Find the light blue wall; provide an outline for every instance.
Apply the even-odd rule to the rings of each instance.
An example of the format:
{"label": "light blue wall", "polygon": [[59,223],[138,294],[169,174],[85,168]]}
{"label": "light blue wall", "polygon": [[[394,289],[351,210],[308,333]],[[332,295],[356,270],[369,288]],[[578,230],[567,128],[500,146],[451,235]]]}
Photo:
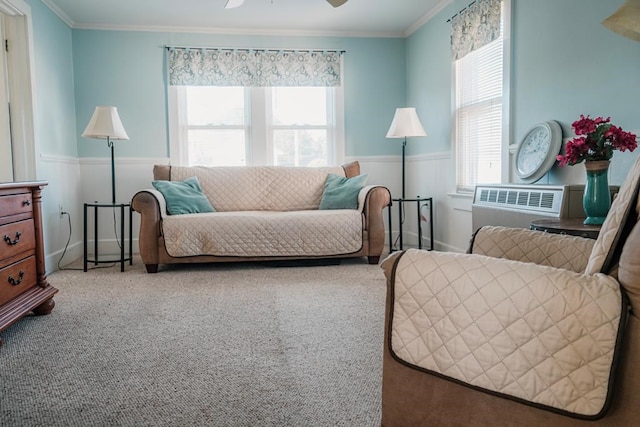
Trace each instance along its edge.
{"label": "light blue wall", "polygon": [[[131,141],[116,142],[118,155],[128,157],[168,157],[169,151],[166,98],[165,45],[184,46],[292,48],[325,48],[346,50],[344,61],[346,133],[346,156],[395,154],[396,150],[384,137],[396,107],[404,105],[406,65],[403,39],[390,39],[314,37],[240,36],[200,34],[82,30],[73,30],[73,48],[77,117],[76,134],[81,134],[96,105],[116,105]],[[78,136],[78,150],[80,157],[105,157],[109,152],[100,145]]]}
{"label": "light blue wall", "polygon": [[451,121],[452,113],[450,100],[452,79],[450,45],[450,25],[446,21],[453,13],[455,7],[451,4],[407,39],[407,60],[408,64],[407,87],[407,104],[416,108],[422,123],[427,133],[427,137],[419,138],[412,138],[408,146],[408,154],[423,153],[430,153],[450,151],[451,143]]}
{"label": "light blue wall", "polygon": [[37,0],[26,1],[31,7],[33,34],[35,81],[34,86],[36,98],[35,113],[37,147],[42,154],[77,157],[77,148],[75,118],[73,58],[72,45],[72,30],[55,15],[52,11]]}
{"label": "light blue wall", "polygon": [[[542,121],[555,120],[562,125],[565,137],[572,137],[571,123],[582,114],[596,116],[611,116],[614,123],[626,130],[640,130],[640,44],[610,31],[601,25],[601,21],[610,15],[622,4],[622,0],[609,1],[593,0],[512,0],[513,17],[512,26],[512,72],[511,76],[512,100],[511,130],[513,143],[518,143],[532,126]],[[407,39],[408,62],[407,95],[409,102],[418,106],[429,137],[412,146],[415,154],[451,150],[451,66],[449,54],[449,25],[446,21],[469,2],[456,0]],[[613,182],[620,183],[637,153],[615,156],[611,176]],[[550,183],[562,181],[563,174],[555,171],[541,180]]]}

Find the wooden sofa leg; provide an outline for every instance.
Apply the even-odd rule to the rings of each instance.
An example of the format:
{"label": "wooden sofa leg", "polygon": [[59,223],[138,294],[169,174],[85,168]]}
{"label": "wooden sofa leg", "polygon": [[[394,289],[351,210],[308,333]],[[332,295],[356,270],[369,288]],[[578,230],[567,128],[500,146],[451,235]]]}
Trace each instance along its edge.
{"label": "wooden sofa leg", "polygon": [[368,256],[368,263],[372,265],[375,265],[379,263],[380,256]]}
{"label": "wooden sofa leg", "polygon": [[145,266],[147,273],[157,273],[158,269],[158,264],[145,264]]}

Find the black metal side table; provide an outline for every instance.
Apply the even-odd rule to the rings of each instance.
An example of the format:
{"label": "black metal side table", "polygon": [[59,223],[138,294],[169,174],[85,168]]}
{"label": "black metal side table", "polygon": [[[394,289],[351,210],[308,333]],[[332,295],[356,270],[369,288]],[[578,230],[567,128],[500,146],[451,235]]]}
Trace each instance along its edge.
{"label": "black metal side table", "polygon": [[433,201],[431,197],[427,198],[418,197],[414,198],[401,198],[391,199],[392,202],[388,209],[389,237],[389,253],[394,252],[392,233],[392,209],[393,202],[398,202],[399,234],[399,245],[398,250],[403,250],[403,228],[404,206],[405,203],[415,203],[416,205],[417,220],[418,224],[418,248],[422,250],[422,236],[421,213],[421,207],[427,205],[429,206],[429,211],[430,245],[429,250],[434,250],[433,221]]}
{"label": "black metal side table", "polygon": [[[84,247],[84,260],[83,269],[86,273],[88,263],[92,263],[96,265],[103,263],[121,263],[121,272],[124,271],[125,262],[127,261],[132,265],[132,211],[130,203],[101,203],[95,202],[93,203],[84,203],[84,237],[83,241]],[[119,243],[120,249],[120,257],[106,260],[99,259],[98,242],[99,241],[98,234],[98,212],[100,208],[110,208],[114,210],[119,209],[120,213],[120,230],[121,242]],[[94,259],[88,259],[88,247],[87,243],[88,235],[88,209],[93,208],[94,224]],[[128,235],[125,234],[125,211],[128,211]],[[128,241],[128,255],[125,255],[125,246]]]}

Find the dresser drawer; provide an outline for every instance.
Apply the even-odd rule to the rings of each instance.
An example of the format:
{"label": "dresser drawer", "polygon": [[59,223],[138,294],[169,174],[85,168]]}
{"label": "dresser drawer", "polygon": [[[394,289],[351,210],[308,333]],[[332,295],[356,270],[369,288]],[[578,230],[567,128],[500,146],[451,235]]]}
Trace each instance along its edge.
{"label": "dresser drawer", "polygon": [[0,217],[10,216],[18,214],[31,213],[32,211],[32,193],[26,193],[7,195],[0,197]]}
{"label": "dresser drawer", "polygon": [[0,305],[4,304],[37,284],[36,263],[35,256],[31,256],[27,258],[6,267],[0,270]]}
{"label": "dresser drawer", "polygon": [[33,219],[29,219],[0,226],[0,266],[2,266],[3,261],[15,255],[29,251],[33,251],[35,248],[35,233]]}

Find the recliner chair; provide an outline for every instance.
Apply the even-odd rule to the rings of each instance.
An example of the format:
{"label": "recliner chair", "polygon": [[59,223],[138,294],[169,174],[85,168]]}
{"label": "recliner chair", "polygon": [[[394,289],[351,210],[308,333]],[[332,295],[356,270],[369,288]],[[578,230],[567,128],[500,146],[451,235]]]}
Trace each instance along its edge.
{"label": "recliner chair", "polygon": [[484,227],[475,232],[467,254],[428,252],[414,249],[390,255],[382,264],[388,283],[383,367],[382,426],[630,426],[640,424],[640,220],[640,162],[638,158],[614,201],[597,240],[528,230],[499,227]]}

